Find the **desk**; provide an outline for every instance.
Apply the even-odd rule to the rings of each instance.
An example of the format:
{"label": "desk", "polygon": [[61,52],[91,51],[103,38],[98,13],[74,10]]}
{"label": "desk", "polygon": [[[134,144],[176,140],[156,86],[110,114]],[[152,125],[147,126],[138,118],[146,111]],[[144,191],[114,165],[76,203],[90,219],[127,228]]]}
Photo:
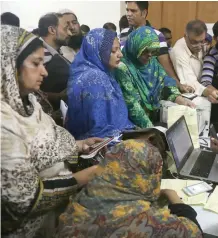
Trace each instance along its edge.
{"label": "desk", "polygon": [[217,238],[218,236],[218,214],[207,210],[204,210],[202,206],[192,206],[193,208],[197,213],[197,219],[204,233],[216,236]]}
{"label": "desk", "polygon": [[[192,100],[192,101],[196,106],[198,118],[198,128],[200,136],[204,137],[208,137],[209,133],[210,120],[211,112],[211,104],[206,97],[197,97]],[[161,103],[160,114],[161,120],[160,118],[161,123],[167,123],[168,117],[168,109],[169,107],[179,105],[177,104],[169,101],[165,101],[161,100],[160,105]]]}

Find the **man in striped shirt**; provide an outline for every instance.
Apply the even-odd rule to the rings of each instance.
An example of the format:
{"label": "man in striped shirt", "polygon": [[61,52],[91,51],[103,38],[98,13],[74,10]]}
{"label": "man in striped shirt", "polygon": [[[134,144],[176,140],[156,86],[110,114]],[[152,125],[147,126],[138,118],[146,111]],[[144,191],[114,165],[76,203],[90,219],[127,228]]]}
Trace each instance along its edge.
{"label": "man in striped shirt", "polygon": [[203,67],[201,79],[201,84],[211,91],[212,93],[213,91],[214,98],[211,98],[211,100],[214,104],[212,106],[211,118],[211,122],[216,123],[218,124],[218,21],[214,24],[213,29],[214,39],[216,43],[209,51],[205,57]]}
{"label": "man in striped shirt", "polygon": [[[128,21],[131,28],[130,27],[129,33],[141,26],[146,25],[151,27],[150,23],[146,19],[148,12],[148,7],[149,5],[148,1],[126,1],[126,12]],[[160,53],[158,57],[158,60],[165,70],[169,76],[175,79],[179,88],[181,92],[191,92],[193,91],[192,87],[180,83],[179,79],[174,69],[170,58],[168,52],[168,48],[164,35],[159,31],[155,29],[155,31],[158,36],[160,43]]]}

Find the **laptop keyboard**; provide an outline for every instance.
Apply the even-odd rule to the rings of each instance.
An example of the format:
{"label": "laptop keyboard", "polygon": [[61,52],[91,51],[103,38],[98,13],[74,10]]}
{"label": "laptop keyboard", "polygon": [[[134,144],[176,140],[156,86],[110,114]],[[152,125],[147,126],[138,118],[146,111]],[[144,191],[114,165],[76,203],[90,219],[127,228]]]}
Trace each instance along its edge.
{"label": "laptop keyboard", "polygon": [[202,151],[199,156],[197,160],[190,173],[190,175],[203,177],[208,178],[209,174],[211,170],[211,168],[214,162],[216,155],[215,153],[205,152],[207,151]]}

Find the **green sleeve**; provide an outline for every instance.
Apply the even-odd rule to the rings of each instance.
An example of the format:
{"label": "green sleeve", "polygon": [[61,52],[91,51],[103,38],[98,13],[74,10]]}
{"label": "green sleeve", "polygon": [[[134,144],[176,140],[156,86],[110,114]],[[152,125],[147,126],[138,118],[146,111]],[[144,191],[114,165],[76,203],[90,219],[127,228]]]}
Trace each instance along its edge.
{"label": "green sleeve", "polygon": [[174,102],[178,96],[179,96],[182,94],[178,91],[180,90],[176,87],[173,86],[169,87],[168,87],[170,92],[168,98],[165,100],[170,101]]}
{"label": "green sleeve", "polygon": [[123,93],[124,98],[128,108],[129,116],[130,120],[137,126],[142,127],[140,128],[145,128],[153,126],[153,125],[145,111],[141,105],[139,101],[139,96],[133,84],[132,77],[129,72],[125,65],[122,65],[122,67],[118,68],[115,73],[115,75],[116,79],[120,86]]}

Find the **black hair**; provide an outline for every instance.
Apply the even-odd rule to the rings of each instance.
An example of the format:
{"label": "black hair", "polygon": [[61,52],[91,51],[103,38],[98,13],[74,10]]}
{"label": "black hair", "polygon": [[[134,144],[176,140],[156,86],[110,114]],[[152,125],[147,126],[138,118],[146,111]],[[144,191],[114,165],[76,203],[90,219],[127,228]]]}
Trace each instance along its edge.
{"label": "black hair", "polygon": [[119,24],[120,32],[123,28],[124,29],[129,27],[128,19],[127,21],[127,17],[128,16],[124,15],[120,18]]}
{"label": "black hair", "polygon": [[131,2],[135,2],[141,11],[148,10],[149,6],[149,2],[147,1],[126,1],[125,3]]}
{"label": "black hair", "polygon": [[86,32],[88,33],[90,30],[89,26],[83,24],[82,26],[81,24],[81,28],[80,26],[81,31]]}
{"label": "black hair", "polygon": [[39,36],[39,28],[34,28],[36,29],[33,29],[31,33],[37,36]]}
{"label": "black hair", "polygon": [[218,20],[214,25],[212,29],[213,31],[213,33],[215,37],[218,37]]}
{"label": "black hair", "polygon": [[17,59],[16,64],[17,69],[19,70],[22,65],[24,61],[27,57],[38,49],[42,47],[43,47],[43,42],[37,37],[31,41],[27,46],[20,54]]}
{"label": "black hair", "polygon": [[203,21],[199,20],[193,20],[189,22],[186,27],[186,32],[189,33],[193,33],[197,36],[199,36],[205,32],[207,32],[207,27],[205,23]]}
{"label": "black hair", "polygon": [[117,29],[115,24],[110,22],[108,22],[104,24],[103,27],[103,28],[108,30],[112,30],[116,31]]}
{"label": "black hair", "polygon": [[59,18],[62,17],[62,14],[54,13],[49,13],[45,15],[40,18],[38,25],[39,32],[39,36],[44,37],[48,35],[48,28],[51,26],[57,27],[59,23]]}
{"label": "black hair", "polygon": [[6,12],[2,14],[1,15],[1,24],[4,25],[9,25],[13,26],[20,27],[20,19],[14,14],[10,12]]}
{"label": "black hair", "polygon": [[163,27],[159,29],[160,32],[164,34],[167,33],[171,34],[171,30],[167,28]]}

